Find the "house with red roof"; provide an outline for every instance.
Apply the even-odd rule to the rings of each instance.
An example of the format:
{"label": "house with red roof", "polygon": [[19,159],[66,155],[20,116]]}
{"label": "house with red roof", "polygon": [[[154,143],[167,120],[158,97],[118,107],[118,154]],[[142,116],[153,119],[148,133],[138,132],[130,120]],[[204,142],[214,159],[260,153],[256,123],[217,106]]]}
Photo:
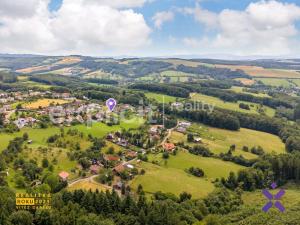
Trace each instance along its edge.
{"label": "house with red roof", "polygon": [[172,143],[164,143],[163,146],[164,150],[168,152],[173,152],[175,150],[176,146]]}
{"label": "house with red roof", "polygon": [[64,171],[63,171],[59,173],[59,176],[62,181],[67,181],[68,177],[69,177],[69,173]]}
{"label": "house with red roof", "polygon": [[105,155],[104,158],[106,161],[113,162],[120,161],[120,157],[112,155]]}

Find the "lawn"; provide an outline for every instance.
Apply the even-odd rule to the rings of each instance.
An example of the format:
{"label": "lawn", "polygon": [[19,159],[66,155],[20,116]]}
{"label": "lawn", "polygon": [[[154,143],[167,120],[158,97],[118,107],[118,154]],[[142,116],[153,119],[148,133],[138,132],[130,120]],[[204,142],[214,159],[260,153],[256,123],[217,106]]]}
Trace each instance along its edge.
{"label": "lawn", "polygon": [[[259,146],[263,147],[265,152],[270,153],[274,152],[278,154],[285,152],[285,148],[284,144],[279,137],[274,135],[263,132],[242,128],[238,131],[232,131],[216,128],[208,127],[204,125],[200,124],[193,124],[188,130],[189,132],[194,133],[201,137],[205,145],[213,152],[217,154],[228,151],[231,145],[236,144],[236,151],[233,153],[236,155],[242,155],[246,158],[250,159],[257,157],[250,153],[242,151],[243,146],[247,146],[249,148],[260,145]],[[177,132],[172,132],[170,139],[171,142],[175,143],[184,141],[185,143],[187,140],[187,135]]]}
{"label": "lawn", "polygon": [[170,103],[182,100],[184,98],[180,98],[172,96],[161,94],[154,93],[150,92],[149,92],[145,93],[145,94],[148,99],[153,99],[160,103]]}
{"label": "lawn", "polygon": [[[211,181],[221,177],[227,177],[230,171],[237,171],[243,167],[230,162],[225,162],[221,160],[212,158],[205,158],[200,156],[196,156],[189,153],[180,151],[176,156],[171,156],[167,161],[167,165],[163,162],[161,154],[149,156],[150,160],[156,160],[160,162],[160,165],[156,165],[144,162],[136,166],[145,169],[146,173],[137,177],[132,181],[131,185],[135,190],[140,183],[147,193],[153,193],[157,191],[168,192],[178,195],[182,192],[185,191],[192,194],[194,198],[204,197],[214,189],[214,185]],[[197,178],[184,171],[192,166],[202,168],[206,174],[206,178]]]}
{"label": "lawn", "polygon": [[34,102],[24,104],[23,107],[27,109],[37,109],[41,107],[43,108],[48,107],[51,105],[60,105],[68,103],[70,101],[68,101],[61,99],[48,99],[44,98],[46,99],[40,99]]}
{"label": "lawn", "polygon": [[[226,102],[220,99],[219,98],[201,94],[196,93],[192,93],[191,95],[191,99],[195,101],[199,101],[203,103],[208,104],[214,105],[217,107],[218,107],[230,110],[237,111],[245,113],[259,114],[257,110],[260,108],[260,105],[255,103],[242,101],[238,101],[237,103],[231,102]],[[273,117],[275,114],[275,110],[269,107],[265,106],[263,106],[263,108],[267,116]],[[250,106],[250,110],[247,110],[239,108],[239,103],[243,103],[242,102],[247,104]]]}

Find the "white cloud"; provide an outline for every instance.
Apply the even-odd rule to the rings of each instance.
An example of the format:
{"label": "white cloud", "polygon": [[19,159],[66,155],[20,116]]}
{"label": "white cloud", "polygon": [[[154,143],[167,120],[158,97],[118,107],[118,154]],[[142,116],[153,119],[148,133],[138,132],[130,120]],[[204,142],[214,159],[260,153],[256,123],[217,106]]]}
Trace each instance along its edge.
{"label": "white cloud", "polygon": [[193,15],[196,21],[203,24],[209,28],[209,29],[214,28],[218,25],[218,15],[215,13],[208,10],[204,9],[197,3],[195,8],[183,8],[182,10],[178,10],[186,14]]}
{"label": "white cloud", "polygon": [[140,7],[144,5],[145,3],[151,1],[149,0],[73,0],[73,2],[78,2],[81,4],[90,4],[95,5],[110,6],[116,8],[129,8]]}
{"label": "white cloud", "polygon": [[14,6],[7,3],[10,0],[1,0],[0,6],[12,7],[16,8],[4,12],[0,11],[0,48],[2,52],[25,53],[60,54],[82,54],[101,55],[116,52],[119,54],[124,54],[145,45],[149,44],[149,37],[151,30],[146,23],[142,14],[137,13],[130,9],[118,9],[125,7],[135,7],[140,6],[146,1],[142,0],[129,0],[125,1],[111,0],[109,5],[105,5],[106,0],[99,1],[93,0],[89,0],[88,4],[83,0],[65,0],[60,8],[57,12],[51,13],[48,10],[48,0],[26,0],[27,8],[24,13],[21,9],[25,0],[20,0],[20,5],[16,4]]}
{"label": "white cloud", "polygon": [[198,5],[192,12],[198,22],[206,26],[210,26],[210,22],[205,21],[205,15],[211,15],[213,21],[212,25],[216,25],[217,31],[213,37],[210,37],[210,41],[203,41],[203,37],[191,42],[183,41],[187,45],[192,47],[196,40],[198,44],[204,42],[203,48],[216,52],[240,54],[280,55],[296,53],[295,52],[297,48],[294,44],[295,38],[297,37],[298,31],[295,25],[296,21],[300,19],[300,7],[294,4],[282,3],[278,1],[273,0],[269,1],[263,1],[252,3],[243,11],[225,9],[218,14],[211,13],[207,10],[203,10]]}
{"label": "white cloud", "polygon": [[10,0],[1,0],[0,3],[0,16],[3,17],[29,17],[34,15],[40,6],[45,4],[46,2],[48,5],[49,0],[20,0],[16,1]]}
{"label": "white cloud", "polygon": [[171,11],[160,11],[162,12],[157,12],[153,17],[152,19],[154,22],[155,27],[159,29],[160,29],[165,22],[168,22],[173,20],[174,18],[174,13]]}

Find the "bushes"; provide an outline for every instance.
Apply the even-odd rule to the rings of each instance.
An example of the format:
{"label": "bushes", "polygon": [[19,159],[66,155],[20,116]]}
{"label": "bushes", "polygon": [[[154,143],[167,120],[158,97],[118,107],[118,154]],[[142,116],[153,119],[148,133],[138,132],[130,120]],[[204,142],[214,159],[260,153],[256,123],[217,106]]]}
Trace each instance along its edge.
{"label": "bushes", "polygon": [[251,110],[250,109],[249,105],[244,103],[240,103],[239,106],[239,108],[247,110]]}
{"label": "bushes", "polygon": [[209,149],[205,147],[200,145],[197,145],[192,148],[190,148],[188,149],[190,153],[196,155],[200,155],[204,157],[209,157],[213,155],[213,154]]}
{"label": "bushes", "polygon": [[199,168],[192,167],[191,166],[188,170],[189,173],[197,177],[204,177],[205,174],[203,170]]}

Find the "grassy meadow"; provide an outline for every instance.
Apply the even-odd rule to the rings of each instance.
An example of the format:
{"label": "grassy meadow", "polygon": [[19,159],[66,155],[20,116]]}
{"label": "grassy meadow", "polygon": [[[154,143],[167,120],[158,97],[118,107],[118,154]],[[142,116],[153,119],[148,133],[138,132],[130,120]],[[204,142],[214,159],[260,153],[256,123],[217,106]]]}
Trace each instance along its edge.
{"label": "grassy meadow", "polygon": [[270,97],[268,94],[264,93],[256,93],[248,92],[244,90],[244,87],[233,86],[230,90],[231,90],[237,93],[249,94],[257,97]]}
{"label": "grassy meadow", "polygon": [[[257,157],[257,156],[249,152],[245,152],[242,150],[243,146],[248,146],[246,147],[251,148],[255,146],[259,146],[263,147],[264,151],[268,153],[272,153],[273,152],[279,154],[285,152],[285,146],[278,136],[277,136],[263,132],[242,128],[238,131],[230,131],[228,130],[210,127],[200,124],[194,124],[187,130],[190,132],[195,134],[199,136],[203,139],[204,144],[213,152],[217,154],[227,152],[232,144],[236,144],[236,151],[233,153],[236,155],[243,155],[244,157],[249,159]],[[187,140],[187,135],[177,132],[172,132],[170,139],[171,142],[175,143],[183,141],[186,142]]]}
{"label": "grassy meadow", "polygon": [[[137,164],[137,168],[142,168],[146,170],[145,175],[138,176],[131,182],[131,186],[135,191],[140,183],[147,193],[151,194],[157,191],[168,192],[178,195],[184,191],[192,194],[193,198],[200,198],[205,196],[209,193],[214,190],[213,180],[217,178],[229,176],[228,175],[230,171],[237,171],[243,167],[230,162],[225,162],[219,159],[207,158],[193,155],[189,153],[180,151],[176,156],[171,156],[165,163],[161,154],[149,156],[149,161],[155,160],[159,162],[159,166],[154,164],[142,162],[141,164]],[[202,168],[206,175],[204,178],[199,178],[189,174],[185,170],[193,166]]]}
{"label": "grassy meadow", "polygon": [[180,98],[172,96],[161,94],[150,92],[149,92],[145,93],[145,94],[148,99],[153,99],[157,101],[159,103],[170,103],[178,101],[183,100],[183,98]]}
{"label": "grassy meadow", "polygon": [[263,84],[277,87],[290,87],[295,85],[292,83],[287,79],[270,78],[269,78],[257,78],[254,80],[261,81]]}
{"label": "grassy meadow", "polygon": [[[207,104],[216,105],[214,106],[230,110],[237,111],[245,113],[259,114],[257,110],[260,108],[260,105],[255,103],[247,102],[243,101],[233,102],[226,102],[216,97],[214,97],[197,93],[192,93],[191,95],[191,99],[195,101],[199,101],[203,102]],[[265,114],[271,117],[273,117],[275,114],[275,110],[271,108],[266,106],[262,106],[265,112]],[[250,110],[247,110],[239,108],[239,103],[245,103],[249,105],[250,106]]]}
{"label": "grassy meadow", "polygon": [[[3,151],[7,146],[10,140],[14,139],[16,137],[21,137],[25,132],[29,134],[29,138],[34,142],[30,145],[36,147],[45,146],[47,141],[48,137],[53,135],[59,132],[60,128],[52,126],[54,127],[49,127],[45,129],[24,128],[20,130],[22,131],[11,134],[4,133],[0,133],[0,140],[1,138],[0,147],[0,151]],[[89,127],[83,124],[78,125],[67,128],[65,128],[65,132],[69,129],[77,129],[82,132],[86,135],[90,134],[96,137],[104,137],[108,133],[118,131],[124,128],[124,129],[137,128],[141,126],[145,121],[141,118],[136,117],[131,120],[126,122],[121,122],[120,125],[110,126],[103,123],[93,123],[91,127]]]}

